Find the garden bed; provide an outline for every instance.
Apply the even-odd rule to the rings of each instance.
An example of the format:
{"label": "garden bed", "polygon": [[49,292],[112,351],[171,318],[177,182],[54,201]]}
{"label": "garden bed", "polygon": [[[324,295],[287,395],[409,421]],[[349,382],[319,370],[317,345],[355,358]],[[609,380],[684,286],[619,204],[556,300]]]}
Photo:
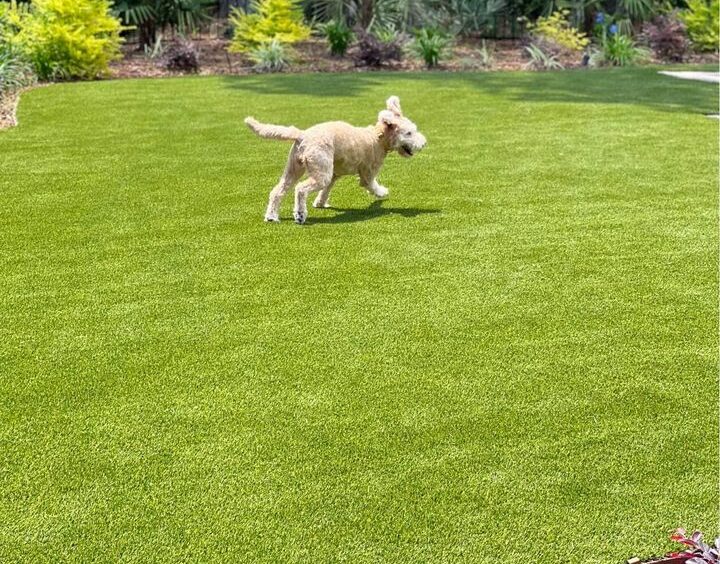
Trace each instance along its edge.
{"label": "garden bed", "polygon": [[[522,40],[486,40],[485,44],[492,55],[491,64],[484,64],[481,55],[483,40],[474,37],[457,42],[453,47],[451,53],[437,68],[445,71],[523,70],[528,61],[524,48],[525,44]],[[227,52],[229,40],[208,36],[198,36],[192,41],[199,50],[200,75],[244,75],[256,73],[251,62],[245,55]],[[295,44],[293,63],[283,72],[341,72],[374,70],[364,67],[357,67],[350,56],[339,58],[329,54],[327,44],[324,40],[315,38]],[[123,59],[111,64],[111,77],[119,78],[176,76],[182,73],[165,69],[162,64],[162,57],[150,58],[135,44],[125,44],[123,51]],[[404,71],[417,71],[425,68],[423,61],[408,55],[403,61],[389,65],[383,68]],[[712,54],[692,54],[687,62],[691,64],[718,63],[718,55]],[[576,68],[581,66],[582,54],[573,57],[564,57],[559,60],[565,68]],[[663,61],[653,60],[652,64],[661,64]]]}

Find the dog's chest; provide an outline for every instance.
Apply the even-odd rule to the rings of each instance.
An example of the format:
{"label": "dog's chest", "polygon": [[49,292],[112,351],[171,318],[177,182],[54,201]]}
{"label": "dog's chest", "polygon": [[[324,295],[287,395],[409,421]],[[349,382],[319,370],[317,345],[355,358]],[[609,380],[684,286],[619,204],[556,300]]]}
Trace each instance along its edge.
{"label": "dog's chest", "polygon": [[381,165],[383,153],[375,150],[376,148],[373,143],[365,139],[361,138],[356,140],[343,139],[341,143],[336,143],[334,149],[333,160],[334,174],[338,176],[356,174],[361,171],[376,169]]}

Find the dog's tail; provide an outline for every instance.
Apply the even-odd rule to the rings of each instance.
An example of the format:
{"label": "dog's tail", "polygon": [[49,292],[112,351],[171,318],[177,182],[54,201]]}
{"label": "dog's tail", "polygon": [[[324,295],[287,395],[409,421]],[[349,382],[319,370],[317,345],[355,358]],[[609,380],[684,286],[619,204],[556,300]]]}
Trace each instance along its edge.
{"label": "dog's tail", "polygon": [[251,117],[246,117],[244,120],[248,127],[259,136],[264,138],[271,139],[294,141],[299,139],[302,135],[303,131],[293,126],[288,127],[284,126],[261,123]]}

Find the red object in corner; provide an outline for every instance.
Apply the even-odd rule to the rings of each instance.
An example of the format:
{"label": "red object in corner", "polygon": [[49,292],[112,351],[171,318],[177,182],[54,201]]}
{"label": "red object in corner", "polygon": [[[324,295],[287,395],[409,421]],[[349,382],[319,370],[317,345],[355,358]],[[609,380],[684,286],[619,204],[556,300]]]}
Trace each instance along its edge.
{"label": "red object in corner", "polygon": [[[639,564],[685,564],[690,559],[698,555],[691,552],[681,552],[679,553],[669,553],[662,557],[658,558],[652,558],[639,561]],[[626,562],[636,561],[631,559]]]}

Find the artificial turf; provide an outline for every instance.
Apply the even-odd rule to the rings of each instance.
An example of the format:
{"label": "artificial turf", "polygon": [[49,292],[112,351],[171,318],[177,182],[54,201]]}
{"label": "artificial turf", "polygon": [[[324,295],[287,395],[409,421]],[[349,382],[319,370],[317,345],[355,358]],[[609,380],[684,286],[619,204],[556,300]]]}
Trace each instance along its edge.
{"label": "artificial turf", "polygon": [[[647,69],[563,73],[403,74],[384,73],[113,81],[57,85],[23,94],[16,129],[0,132],[0,561],[266,562],[613,562],[669,550],[668,533],[678,525],[718,533],[718,122],[702,115],[717,110],[717,86],[663,77]],[[257,139],[242,125],[243,116],[302,127],[333,118],[369,125],[390,94],[399,94],[405,111],[430,140],[427,149],[410,161],[390,156],[381,174],[391,199],[376,204],[349,178],[335,186],[331,210],[311,210],[307,226],[293,225],[289,195],[278,226],[262,223],[267,194],[282,169],[289,145]]]}

